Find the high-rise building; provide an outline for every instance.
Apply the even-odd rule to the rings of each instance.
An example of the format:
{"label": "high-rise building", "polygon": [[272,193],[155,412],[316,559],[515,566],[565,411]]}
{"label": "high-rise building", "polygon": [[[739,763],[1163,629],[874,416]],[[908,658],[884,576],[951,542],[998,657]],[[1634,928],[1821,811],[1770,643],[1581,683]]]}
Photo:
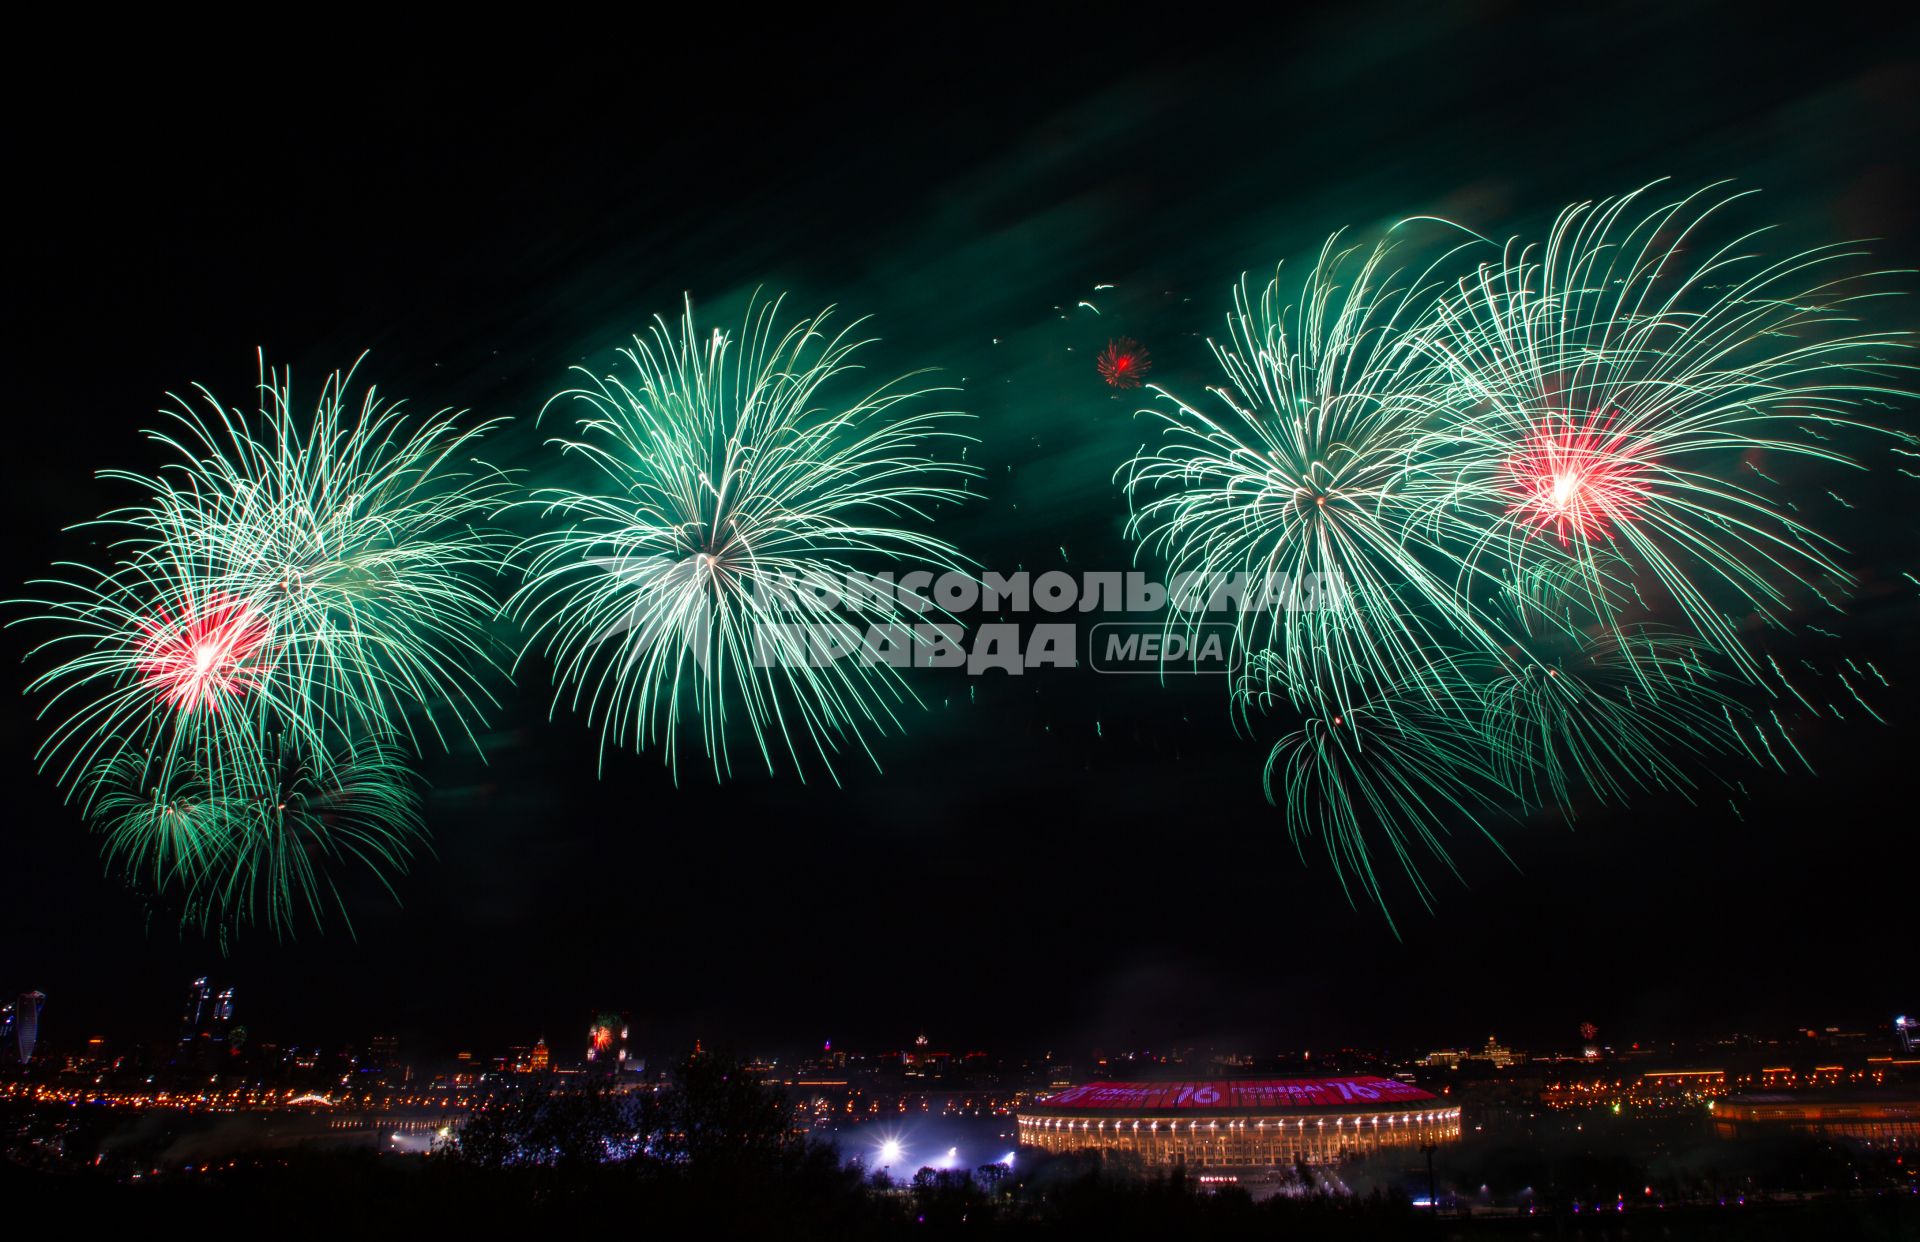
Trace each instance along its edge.
{"label": "high-rise building", "polygon": [[1901,1044],[1903,1050],[1910,1053],[1920,1047],[1920,1019],[1903,1015],[1895,1019],[1895,1033]]}
{"label": "high-rise building", "polygon": [[46,998],[44,994],[37,991],[29,991],[19,995],[15,1003],[7,1008],[4,1026],[4,1057],[25,1066],[32,1058],[37,1043],[39,1022]]}
{"label": "high-rise building", "polygon": [[1524,1056],[1498,1044],[1494,1036],[1490,1034],[1484,1046],[1475,1056],[1479,1059],[1487,1061],[1499,1068],[1507,1068],[1525,1060]]}
{"label": "high-rise building", "polygon": [[183,1009],[175,1064],[204,1071],[223,1062],[230,1050],[229,1040],[236,1010],[236,989],[227,986],[216,994],[209,977],[203,976],[190,981]]}
{"label": "high-rise building", "polygon": [[181,1021],[181,1042],[188,1042],[197,1036],[207,1015],[211,991],[209,977],[202,976],[192,981],[189,986],[186,1002]]}

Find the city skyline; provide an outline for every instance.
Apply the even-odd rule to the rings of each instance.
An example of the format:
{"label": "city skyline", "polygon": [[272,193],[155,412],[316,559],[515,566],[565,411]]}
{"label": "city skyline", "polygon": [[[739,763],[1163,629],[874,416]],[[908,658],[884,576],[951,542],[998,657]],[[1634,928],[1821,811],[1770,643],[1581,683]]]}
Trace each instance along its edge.
{"label": "city skyline", "polygon": [[[1742,1028],[1723,1024],[1657,1039],[1636,1030],[1607,1030],[1588,1019],[1559,1031],[1491,1020],[1480,1023],[1488,1034],[1425,1038],[1411,1026],[1346,1042],[1308,1039],[1296,1044],[1277,1043],[1269,1036],[1174,1039],[1142,1044],[1097,1037],[1090,1043],[1024,1039],[998,1045],[930,1037],[927,1027],[909,1024],[872,1040],[781,1034],[749,1041],[723,1029],[682,1035],[680,1025],[591,1006],[582,1007],[578,1039],[550,1035],[546,1026],[526,1027],[500,1038],[470,1038],[457,1031],[407,1030],[377,1023],[346,1034],[313,1039],[311,1032],[252,1026],[239,1020],[239,987],[225,977],[197,976],[187,983],[185,1008],[170,1022],[155,1014],[119,1019],[105,1026],[63,1030],[47,1041],[44,992],[21,993],[39,1000],[31,1030],[42,1054],[60,1059],[109,1047],[121,1055],[149,1056],[177,1042],[182,1055],[195,1042],[223,1043],[229,1030],[241,1029],[252,1044],[345,1056],[368,1052],[429,1062],[475,1057],[481,1066],[519,1059],[538,1045],[556,1068],[630,1068],[644,1069],[649,1056],[672,1058],[690,1047],[718,1046],[738,1055],[802,1062],[849,1057],[865,1061],[968,1057],[1106,1065],[1282,1065],[1296,1056],[1338,1065],[1357,1057],[1445,1067],[1481,1060],[1498,1068],[1530,1059],[1566,1060],[1671,1055],[1680,1049],[1811,1048],[1830,1041],[1884,1041],[1904,1052],[1920,1051],[1920,1020],[1903,1011],[1886,1017],[1856,1013],[1847,1021],[1813,1020],[1796,1024]],[[7,1006],[8,1038],[13,1038],[19,1001]]]}

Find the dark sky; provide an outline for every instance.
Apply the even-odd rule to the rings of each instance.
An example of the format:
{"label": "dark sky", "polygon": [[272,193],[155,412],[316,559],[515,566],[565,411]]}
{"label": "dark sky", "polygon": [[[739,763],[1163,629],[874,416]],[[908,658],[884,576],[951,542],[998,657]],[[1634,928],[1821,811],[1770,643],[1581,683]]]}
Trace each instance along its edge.
{"label": "dark sky", "polygon": [[[937,365],[964,382],[989,495],[942,530],[989,567],[1125,567],[1124,502],[1110,480],[1142,432],[1091,375],[1091,355],[1110,332],[1148,341],[1166,383],[1199,390],[1232,279],[1309,253],[1329,231],[1430,211],[1496,234],[1539,228],[1565,202],[1628,190],[1660,176],[1764,189],[1757,213],[1791,244],[1870,236],[1888,266],[1920,263],[1916,33],[1827,8],[1816,16],[1763,17],[1749,6],[1626,5],[1595,18],[1488,5],[1343,6],[1250,24],[1176,8],[1058,23],[953,10],[935,27],[715,14],[710,30],[590,25],[482,43],[375,31],[265,35],[244,55],[170,29],[106,53],[79,30],[38,31],[8,84],[8,280],[10,584],[83,547],[61,530],[122,498],[92,471],[153,463],[139,437],[166,393],[198,380],[240,401],[260,347],[309,383],[370,348],[363,373],[420,409],[456,406],[515,419],[494,452],[503,465],[540,460],[533,416],[575,361],[594,360],[682,297],[727,316],[757,284],[875,318],[877,368]],[[939,1044],[1030,1050],[1227,1040],[1249,1047],[1568,1041],[1582,1019],[1621,1039],[1883,1018],[1920,1000],[1910,963],[1914,712],[1914,493],[1874,474],[1862,510],[1821,515],[1869,586],[1843,644],[1892,676],[1884,728],[1854,719],[1804,739],[1819,778],[1738,773],[1754,796],[1741,821],[1715,790],[1509,830],[1510,865],[1469,839],[1431,917],[1401,904],[1403,940],[1343,900],[1322,857],[1297,857],[1258,777],[1279,722],[1237,737],[1218,691],[1056,670],[1013,681],[927,680],[929,709],[841,786],[748,776],[717,790],[694,769],[677,791],[656,756],[613,756],[596,776],[594,732],[565,712],[548,724],[543,669],[508,687],[485,753],[427,756],[436,851],[399,884],[403,905],[361,902],[357,937],[246,938],[229,953],[154,919],[102,872],[96,845],[31,759],[40,732],[24,699],[7,708],[0,990],[43,989],[49,1038],[129,1033],[165,1023],[188,976],[210,971],[237,984],[260,1037],[303,1043],[398,1030],[423,1049],[565,1039],[597,1008],[630,1010],[663,1048],[696,1034],[766,1046],[890,1046],[928,1029]],[[1101,321],[1059,317],[1102,281],[1118,285]],[[29,645],[18,628],[4,637],[9,667]]]}

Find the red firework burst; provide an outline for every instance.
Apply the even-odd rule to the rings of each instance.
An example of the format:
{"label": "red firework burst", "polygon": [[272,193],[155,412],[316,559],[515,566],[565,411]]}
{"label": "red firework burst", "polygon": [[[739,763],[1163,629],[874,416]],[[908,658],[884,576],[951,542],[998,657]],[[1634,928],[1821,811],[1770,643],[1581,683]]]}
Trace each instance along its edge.
{"label": "red firework burst", "polygon": [[185,712],[202,707],[216,712],[225,700],[239,697],[257,686],[266,669],[264,655],[270,628],[266,617],[247,602],[215,593],[196,609],[192,601],[185,602],[176,616],[161,607],[156,618],[144,623],[135,663],[141,679],[157,690],[163,701]]}
{"label": "red firework burst", "polygon": [[1521,451],[1507,461],[1504,493],[1510,500],[1509,512],[1538,530],[1551,530],[1565,546],[1573,539],[1610,538],[1620,523],[1633,519],[1645,502],[1647,489],[1646,467],[1626,434],[1612,431],[1612,418],[1591,414],[1580,420],[1564,414],[1536,421],[1526,434]]}
{"label": "red firework burst", "polygon": [[1130,338],[1123,337],[1110,341],[1097,360],[1097,370],[1106,383],[1115,388],[1138,388],[1151,370],[1150,355],[1144,347]]}

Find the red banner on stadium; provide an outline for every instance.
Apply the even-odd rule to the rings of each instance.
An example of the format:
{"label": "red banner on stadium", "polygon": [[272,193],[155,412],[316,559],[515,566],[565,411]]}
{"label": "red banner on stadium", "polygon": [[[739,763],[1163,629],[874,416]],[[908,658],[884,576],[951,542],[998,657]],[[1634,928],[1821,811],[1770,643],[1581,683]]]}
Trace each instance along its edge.
{"label": "red banner on stadium", "polygon": [[1314,1108],[1377,1104],[1417,1104],[1436,1099],[1430,1093],[1400,1081],[1375,1077],[1339,1077],[1302,1079],[1092,1083],[1073,1087],[1037,1102],[1043,1107],[1117,1111],[1240,1110],[1267,1111],[1292,1107]]}

